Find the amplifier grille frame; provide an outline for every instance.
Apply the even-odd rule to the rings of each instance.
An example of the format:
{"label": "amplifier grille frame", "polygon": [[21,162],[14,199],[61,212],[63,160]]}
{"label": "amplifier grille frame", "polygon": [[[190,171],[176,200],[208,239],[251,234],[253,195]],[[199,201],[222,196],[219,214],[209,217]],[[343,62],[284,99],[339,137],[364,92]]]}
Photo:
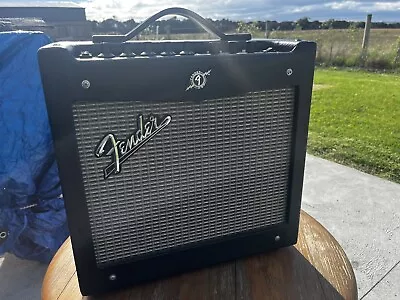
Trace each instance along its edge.
{"label": "amplifier grille frame", "polygon": [[[116,102],[79,102],[73,105],[74,122],[83,177],[97,265],[101,267],[138,259],[142,255],[199,242],[279,224],[286,221],[288,183],[294,116],[295,88],[252,92],[234,97],[204,100],[200,102],[187,102],[149,103],[144,101]],[[94,147],[105,133],[113,132],[118,137],[126,137],[134,132],[136,115],[146,116],[157,112],[161,115],[171,115],[171,123],[122,165],[120,174],[113,174],[104,180],[102,169],[110,161],[109,157],[97,158],[94,154]],[[134,182],[134,187],[128,184]]]}
{"label": "amplifier grille frame", "polygon": [[[51,44],[39,50],[39,61],[46,102],[65,203],[73,250],[82,295],[95,295],[136,284],[235,259],[291,245],[297,241],[309,117],[316,47],[315,43],[303,41],[289,42],[291,48],[286,51],[286,42],[281,42],[274,53],[262,52],[241,54],[217,53],[211,55],[133,58],[97,58],[89,59],[77,58],[76,53],[84,49],[100,47],[89,42]],[[286,221],[281,223],[204,241],[180,246],[170,251],[160,251],[154,255],[144,254],[138,259],[116,264],[99,266],[96,260],[94,238],[91,228],[88,204],[86,200],[83,170],[80,163],[77,135],[75,128],[73,109],[74,103],[118,102],[123,101],[174,102],[178,101],[199,102],[209,99],[236,97],[255,91],[284,89],[288,87],[294,87],[294,112],[287,194]],[[191,75],[197,71],[205,72],[212,70],[204,87],[187,90]],[[273,45],[275,40],[258,40],[253,42],[257,49]],[[110,176],[121,176],[132,157],[121,165],[121,173]],[[82,84],[84,80],[90,81],[90,86]],[[161,136],[156,135],[147,146]],[[182,47],[190,43],[184,42]]]}

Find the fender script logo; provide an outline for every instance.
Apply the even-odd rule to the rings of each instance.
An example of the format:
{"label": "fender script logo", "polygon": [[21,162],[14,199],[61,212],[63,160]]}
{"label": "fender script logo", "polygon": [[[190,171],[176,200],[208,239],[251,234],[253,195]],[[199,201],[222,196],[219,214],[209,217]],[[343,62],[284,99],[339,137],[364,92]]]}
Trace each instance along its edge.
{"label": "fender script logo", "polygon": [[167,116],[159,123],[157,123],[157,118],[150,114],[148,122],[144,124],[143,117],[141,114],[138,119],[138,130],[127,138],[126,140],[117,140],[113,134],[109,133],[99,143],[95,151],[95,156],[99,158],[105,156],[111,156],[112,162],[104,168],[104,178],[107,179],[112,173],[117,174],[121,172],[121,165],[132,155],[136,152],[171,122],[171,116]]}

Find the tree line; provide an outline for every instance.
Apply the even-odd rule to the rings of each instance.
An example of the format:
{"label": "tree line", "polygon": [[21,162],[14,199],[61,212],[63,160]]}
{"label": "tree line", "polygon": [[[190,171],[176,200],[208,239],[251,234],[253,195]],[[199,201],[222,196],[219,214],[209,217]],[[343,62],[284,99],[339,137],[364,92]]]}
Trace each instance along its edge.
{"label": "tree line", "polygon": [[[351,29],[364,28],[366,22],[355,21],[336,20],[332,19],[325,21],[312,21],[307,16],[294,21],[284,21],[280,22],[276,21],[260,21],[250,22],[234,21],[226,19],[218,20],[213,20],[209,19],[216,27],[225,32],[231,32],[240,30],[241,28],[265,31],[267,26],[268,31],[281,30],[308,30],[331,29]],[[187,19],[180,19],[174,17],[167,20],[160,20],[155,22],[152,26],[147,29],[148,33],[155,33],[157,25],[160,34],[177,33],[196,33],[203,32],[203,29],[192,21]],[[114,33],[125,34],[139,24],[133,19],[125,21],[119,21],[113,18],[102,21],[90,21],[94,33]],[[384,28],[388,29],[395,28],[400,28],[400,22],[395,23],[373,22],[371,28]]]}

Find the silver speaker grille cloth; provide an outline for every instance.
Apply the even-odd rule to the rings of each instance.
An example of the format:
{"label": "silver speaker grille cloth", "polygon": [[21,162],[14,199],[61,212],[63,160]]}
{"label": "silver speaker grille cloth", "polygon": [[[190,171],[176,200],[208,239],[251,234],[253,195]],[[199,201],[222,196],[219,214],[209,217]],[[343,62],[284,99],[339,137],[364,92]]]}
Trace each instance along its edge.
{"label": "silver speaker grille cloth", "polygon": [[[254,92],[236,97],[206,100],[199,103],[181,101],[153,103],[144,101],[75,103],[73,110],[78,147],[96,259],[98,266],[121,263],[142,254],[188,244],[197,241],[211,239],[284,222],[286,214],[288,182],[294,107],[294,88]],[[102,169],[112,161],[110,157],[97,158],[94,154],[95,149],[101,139],[108,133],[113,133],[117,139],[125,139],[137,130],[137,118],[140,113],[147,119],[150,114],[161,116],[170,115],[172,119],[171,123],[124,163],[121,167],[121,173],[104,179]]]}

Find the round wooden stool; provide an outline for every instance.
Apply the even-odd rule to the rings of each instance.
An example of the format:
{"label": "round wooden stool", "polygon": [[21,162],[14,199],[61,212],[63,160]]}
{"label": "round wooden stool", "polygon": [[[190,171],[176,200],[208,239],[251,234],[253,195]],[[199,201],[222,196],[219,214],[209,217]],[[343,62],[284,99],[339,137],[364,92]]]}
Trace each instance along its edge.
{"label": "round wooden stool", "polygon": [[[244,299],[357,299],[357,289],[356,282],[352,267],[343,250],[335,239],[321,224],[304,212],[301,213],[298,242],[295,246],[284,248],[261,255],[251,257],[181,275],[135,287],[106,295],[95,299],[118,299],[122,300],[145,299],[217,299]],[[91,297],[82,297],[79,289],[70,240],[69,238],[58,251],[48,268],[42,288],[42,300],[59,300],[94,299]]]}

